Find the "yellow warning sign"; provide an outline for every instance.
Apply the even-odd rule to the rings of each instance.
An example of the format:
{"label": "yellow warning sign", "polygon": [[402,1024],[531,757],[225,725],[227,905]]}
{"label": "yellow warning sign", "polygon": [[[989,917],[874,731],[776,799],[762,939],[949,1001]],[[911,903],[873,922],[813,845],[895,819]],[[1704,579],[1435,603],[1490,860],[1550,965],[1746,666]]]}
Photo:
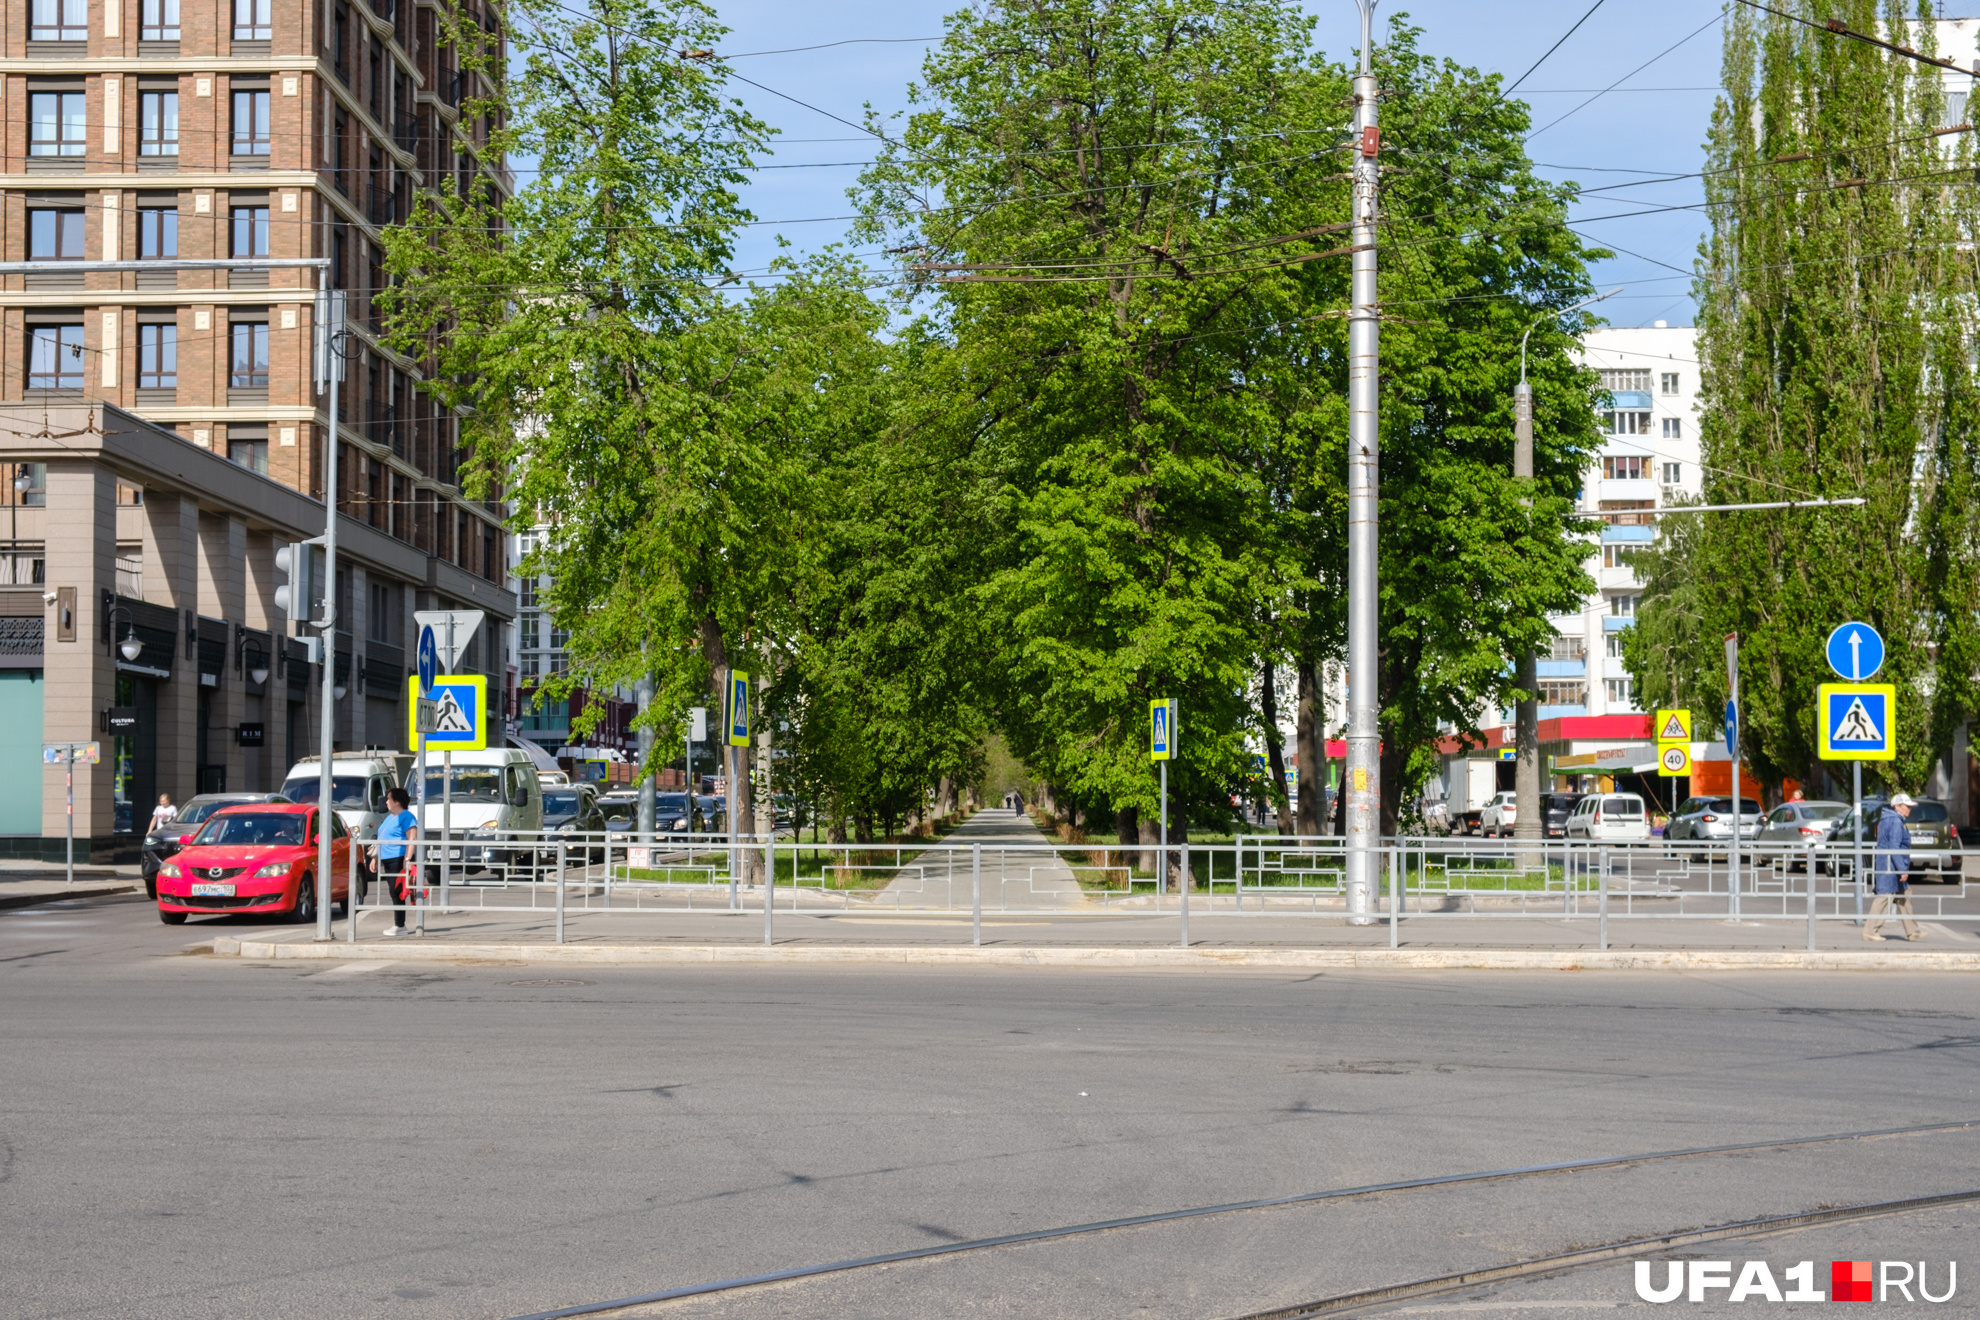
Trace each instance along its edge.
{"label": "yellow warning sign", "polygon": [[1691,771],[1690,755],[1687,745],[1678,743],[1660,746],[1658,774],[1663,777],[1680,777],[1689,775]]}
{"label": "yellow warning sign", "polygon": [[1660,709],[1655,712],[1654,721],[1655,739],[1659,742],[1682,742],[1689,743],[1692,739],[1691,729],[1692,725],[1691,712],[1687,709]]}

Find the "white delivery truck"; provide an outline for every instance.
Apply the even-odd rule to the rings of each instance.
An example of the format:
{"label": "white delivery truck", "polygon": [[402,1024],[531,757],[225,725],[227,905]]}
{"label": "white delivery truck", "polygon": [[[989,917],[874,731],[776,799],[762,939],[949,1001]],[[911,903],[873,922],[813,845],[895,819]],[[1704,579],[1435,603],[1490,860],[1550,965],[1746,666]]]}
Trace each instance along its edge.
{"label": "white delivery truck", "polygon": [[1452,834],[1474,834],[1501,829],[1510,834],[1512,823],[1511,795],[1506,793],[1504,803],[1498,806],[1501,794],[1498,788],[1498,761],[1479,757],[1462,757],[1449,760],[1447,775],[1447,831]]}
{"label": "white delivery truck", "polygon": [[451,754],[451,784],[443,754],[430,748],[426,756],[426,802],[421,810],[415,770],[408,761],[407,785],[420,818],[421,840],[432,883],[437,884],[443,839],[456,876],[494,868],[535,855],[543,818],[543,793],[539,773],[530,755],[518,748],[492,748],[478,751],[456,751]]}
{"label": "white delivery truck", "polygon": [[[372,839],[386,808],[385,791],[400,784],[410,771],[413,757],[393,749],[368,748],[334,753],[332,759],[332,805],[351,833],[359,839]],[[321,757],[305,756],[290,769],[280,792],[294,802],[315,804],[319,797]]]}

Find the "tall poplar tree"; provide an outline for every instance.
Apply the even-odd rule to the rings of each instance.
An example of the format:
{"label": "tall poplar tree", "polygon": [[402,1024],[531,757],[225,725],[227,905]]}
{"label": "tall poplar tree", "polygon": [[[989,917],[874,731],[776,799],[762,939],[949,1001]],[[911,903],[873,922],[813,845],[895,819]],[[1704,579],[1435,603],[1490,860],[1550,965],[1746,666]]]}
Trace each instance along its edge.
{"label": "tall poplar tree", "polygon": [[1940,134],[1946,107],[1939,70],[1824,29],[1826,19],[1930,53],[1934,42],[1929,6],[1879,8],[1870,0],[1782,0],[1802,22],[1733,5],[1726,20],[1723,85],[1708,145],[1705,185],[1711,229],[1701,249],[1698,283],[1704,494],[1710,504],[1863,496],[1863,508],[1745,512],[1674,519],[1645,561],[1647,586],[1626,659],[1644,701],[1718,711],[1727,693],[1720,639],[1741,635],[1743,753],[1764,782],[1817,782],[1815,686],[1830,680],[1822,643],[1834,626],[1853,619],[1877,625],[1890,649],[1880,680],[1898,684],[1896,763],[1870,768],[1891,786],[1920,790],[1974,705],[1980,644],[1976,506],[1973,151],[1970,133]]}

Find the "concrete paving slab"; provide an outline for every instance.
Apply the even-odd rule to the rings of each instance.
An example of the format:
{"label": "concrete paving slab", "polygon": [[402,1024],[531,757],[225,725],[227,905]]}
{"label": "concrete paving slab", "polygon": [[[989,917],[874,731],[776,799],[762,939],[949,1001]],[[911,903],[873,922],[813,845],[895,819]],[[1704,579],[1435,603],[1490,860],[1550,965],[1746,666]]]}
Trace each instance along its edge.
{"label": "concrete paving slab", "polygon": [[982,847],[982,902],[993,908],[1024,907],[1081,907],[1087,901],[1069,865],[1053,851],[1054,846],[1024,813],[1000,809],[979,810],[943,840],[943,849],[926,851],[907,861],[882,892],[882,900],[919,907],[970,910],[976,899],[973,853],[958,850],[974,845]]}

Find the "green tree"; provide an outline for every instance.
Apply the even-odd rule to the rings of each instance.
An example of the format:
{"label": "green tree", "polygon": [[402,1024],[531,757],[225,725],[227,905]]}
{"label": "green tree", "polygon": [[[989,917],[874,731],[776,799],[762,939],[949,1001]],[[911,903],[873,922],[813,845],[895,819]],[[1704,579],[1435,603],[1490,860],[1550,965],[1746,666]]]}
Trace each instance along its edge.
{"label": "green tree", "polygon": [[1771,511],[1667,519],[1626,659],[1645,699],[1718,711],[1726,694],[1719,639],[1734,631],[1742,638],[1742,750],[1761,780],[1818,782],[1814,688],[1829,679],[1822,643],[1834,626],[1854,618],[1876,624],[1890,645],[1882,680],[1898,683],[1897,762],[1871,768],[1893,786],[1920,789],[1975,703],[1976,624],[1975,429],[1972,148],[1967,135],[1935,136],[1944,111],[1939,71],[1820,29],[1830,17],[1857,31],[1898,31],[1902,42],[1931,51],[1930,10],[1879,9],[1871,0],[1800,0],[1786,7],[1816,26],[1736,8],[1728,13],[1723,85],[1708,147],[1707,198],[1712,227],[1702,248],[1697,285],[1703,386],[1701,435],[1707,503],[1745,503],[1813,496],[1863,496],[1863,508]]}
{"label": "green tree", "polygon": [[[695,0],[517,0],[505,9],[515,56],[498,101],[470,110],[495,112],[494,151],[535,157],[541,170],[511,201],[477,190],[422,201],[408,224],[386,236],[394,287],[386,301],[392,339],[430,362],[426,388],[465,414],[461,438],[472,459],[464,480],[481,496],[511,498],[524,525],[543,519],[553,528],[522,570],[553,575],[545,603],[570,636],[571,670],[545,688],[626,686],[651,671],[658,693],[647,718],[671,736],[687,706],[705,701],[725,665],[763,674],[789,664],[779,645],[794,592],[809,569],[806,530],[818,501],[817,455],[856,418],[879,358],[880,311],[829,258],[740,297],[724,295],[733,233],[749,218],[735,192],[770,131],[722,93],[722,67],[679,54],[713,46],[723,30]],[[739,787],[740,823],[747,827],[747,787]]]}

